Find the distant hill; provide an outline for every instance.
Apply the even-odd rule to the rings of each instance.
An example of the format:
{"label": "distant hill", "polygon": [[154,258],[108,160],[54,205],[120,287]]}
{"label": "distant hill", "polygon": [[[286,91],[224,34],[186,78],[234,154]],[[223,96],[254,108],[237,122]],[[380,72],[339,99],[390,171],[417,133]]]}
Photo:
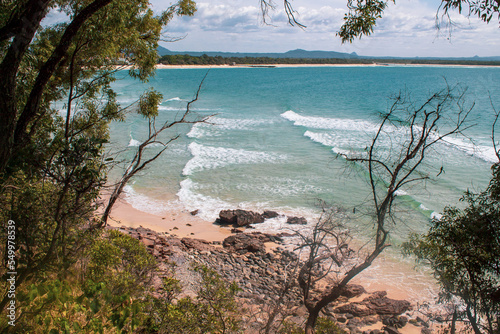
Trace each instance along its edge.
{"label": "distant hill", "polygon": [[184,51],[186,52],[172,51],[160,46],[157,53],[161,56],[168,55],[187,55],[199,57],[205,54],[212,57],[220,56],[223,57],[249,57],[288,58],[297,58],[320,59],[332,58],[347,59],[355,59],[359,57],[354,53],[350,53],[352,54],[330,51],[308,51],[300,49],[293,50],[283,53],[255,53],[223,52],[215,52],[211,51],[201,52]]}
{"label": "distant hill", "polygon": [[199,57],[205,54],[212,57],[218,56],[227,58],[232,57],[258,57],[299,59],[328,59],[332,58],[341,59],[383,59],[387,60],[394,59],[430,60],[443,60],[466,61],[478,61],[482,62],[491,61],[500,61],[500,56],[486,57],[480,57],[476,56],[472,57],[394,57],[388,56],[384,57],[360,56],[355,53],[346,53],[331,51],[309,51],[301,49],[291,50],[284,53],[250,53],[228,52],[206,51],[208,52],[172,51],[160,46],[158,48],[158,53],[160,56],[169,55],[187,55]]}

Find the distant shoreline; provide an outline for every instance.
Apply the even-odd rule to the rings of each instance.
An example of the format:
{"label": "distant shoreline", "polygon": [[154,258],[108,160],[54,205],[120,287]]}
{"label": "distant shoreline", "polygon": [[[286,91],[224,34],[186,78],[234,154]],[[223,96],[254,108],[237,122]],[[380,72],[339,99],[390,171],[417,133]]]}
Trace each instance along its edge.
{"label": "distant shoreline", "polygon": [[[253,64],[220,65],[171,65],[159,64],[155,65],[156,69],[208,69],[212,68],[216,69],[233,68],[297,68],[320,67],[426,67],[469,68],[498,68],[500,65],[482,65],[450,64],[412,64],[390,63],[374,63],[372,64],[261,64],[257,65]],[[117,68],[124,69],[130,69],[132,65],[117,65]]]}

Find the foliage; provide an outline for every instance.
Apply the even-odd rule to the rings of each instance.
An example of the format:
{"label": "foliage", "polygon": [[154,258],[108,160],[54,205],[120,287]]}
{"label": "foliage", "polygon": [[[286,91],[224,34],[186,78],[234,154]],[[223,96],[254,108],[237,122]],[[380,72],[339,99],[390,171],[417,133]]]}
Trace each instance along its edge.
{"label": "foliage", "polygon": [[64,275],[50,274],[44,279],[24,286],[17,291],[16,300],[18,301],[21,315],[16,321],[16,327],[6,326],[6,317],[0,320],[0,326],[14,332],[18,330],[23,333],[124,333],[134,332],[145,333],[233,333],[239,330],[239,312],[234,297],[239,290],[235,283],[228,284],[213,270],[200,266],[194,267],[193,272],[200,274],[199,287],[196,296],[179,298],[182,288],[179,281],[173,277],[174,267],[163,279],[163,285],[160,294],[152,289],[151,280],[157,268],[155,260],[140,241],[115,230],[111,230],[95,236],[94,240],[75,265],[70,266]]}
{"label": "foliage", "polygon": [[145,317],[142,311],[146,302],[145,296],[150,289],[150,278],[156,266],[155,261],[139,241],[117,231],[109,231],[96,239],[89,249],[84,254],[77,265],[74,265],[62,276],[52,274],[45,279],[33,283],[20,290],[16,298],[20,304],[22,316],[17,320],[16,327],[35,333],[101,333],[110,331],[129,331],[137,327],[144,321]]}
{"label": "foliage", "polygon": [[[333,321],[329,318],[323,317],[319,317],[316,323],[315,330],[315,334],[346,334],[346,332],[342,329]],[[300,326],[292,322],[284,321],[281,327],[277,334],[300,334],[304,333],[304,329]]]}
{"label": "foliage", "polygon": [[339,328],[335,322],[328,318],[323,317],[319,317],[317,322],[315,330],[316,330],[316,334],[345,334],[346,332],[340,328]]}
{"label": "foliage", "polygon": [[[197,266],[193,269],[200,274],[200,284],[195,298],[185,297],[175,302],[170,298],[157,299],[153,304],[149,312],[151,319],[154,320],[150,325],[149,329],[153,329],[161,333],[183,334],[184,333],[237,333],[240,327],[239,315],[242,311],[238,309],[235,299],[235,296],[239,289],[235,283],[228,284],[221,279],[220,275],[211,269],[203,266]],[[168,296],[175,295],[179,288],[178,282],[174,280],[168,280],[164,282],[164,290]]]}
{"label": "foliage", "polygon": [[[211,56],[206,55],[198,56],[186,55],[165,55],[160,58],[159,63],[167,65],[231,65],[235,64],[242,65],[282,64],[372,64],[374,63],[387,64],[387,59],[348,58],[281,58],[259,57],[233,57]],[[400,64],[444,64],[467,65],[500,65],[500,62],[490,61],[456,60],[424,59],[391,59],[389,63]]]}
{"label": "foliage", "polygon": [[[15,221],[16,243],[16,288],[22,291],[30,286],[46,287],[41,291],[49,291],[58,279],[61,283],[71,275],[70,270],[96,237],[99,220],[96,216],[96,204],[100,191],[107,180],[109,158],[105,154],[104,148],[108,140],[108,126],[111,121],[123,120],[126,111],[116,102],[116,94],[111,88],[119,63],[130,64],[130,76],[145,81],[153,74],[158,59],[156,50],[164,27],[174,15],[192,15],[196,9],[192,0],[180,0],[158,16],[153,13],[148,0],[74,0],[1,1],[0,13],[0,219]],[[134,109],[149,118],[155,118],[160,95],[150,90]],[[51,26],[41,25],[41,21],[50,10],[60,10],[68,16],[66,22]],[[106,278],[107,284],[99,288],[103,297],[110,289],[127,290],[134,279],[121,277],[121,283]],[[7,226],[1,225],[0,236],[2,241],[1,256],[7,256]],[[0,311],[7,305],[6,282],[4,278],[1,283],[2,295]],[[33,300],[25,299],[30,304],[20,306],[18,310],[29,312]],[[101,245],[106,253],[118,250],[108,245]],[[1,275],[8,271],[4,263]],[[123,258],[120,267],[125,265]]]}
{"label": "foliage", "polygon": [[493,177],[487,190],[477,194],[468,191],[461,199],[468,205],[463,209],[452,207],[445,208],[443,216],[440,220],[433,220],[430,230],[425,235],[413,235],[410,240],[405,246],[405,252],[416,255],[418,259],[429,264],[441,288],[440,302],[451,301],[453,297],[458,297],[465,307],[460,313],[461,318],[467,318],[476,333],[483,332],[496,333],[500,330],[498,320],[500,313],[500,197],[497,192],[500,184],[500,179],[498,171],[500,163],[493,165]]}
{"label": "foliage", "polygon": [[[352,43],[355,38],[360,38],[364,35],[366,36],[371,35],[378,19],[382,18],[383,13],[389,3],[395,3],[395,0],[348,0],[347,5],[349,11],[344,15],[344,22],[337,34],[341,39],[343,43],[347,42]],[[482,21],[488,23],[496,16],[500,20],[499,2],[488,0],[441,0],[436,16],[438,16],[440,11],[444,11],[442,15],[450,20],[449,15],[450,11],[456,10],[460,13],[465,13],[469,16],[476,16]]]}
{"label": "foliage", "polygon": [[341,27],[337,35],[340,36],[343,43],[347,42],[352,43],[354,38],[363,36],[364,35],[370,35],[373,31],[373,29],[376,24],[376,20],[381,18],[383,12],[387,6],[388,1],[374,0],[349,0],[347,5],[348,5],[349,12],[344,15],[344,23]]}

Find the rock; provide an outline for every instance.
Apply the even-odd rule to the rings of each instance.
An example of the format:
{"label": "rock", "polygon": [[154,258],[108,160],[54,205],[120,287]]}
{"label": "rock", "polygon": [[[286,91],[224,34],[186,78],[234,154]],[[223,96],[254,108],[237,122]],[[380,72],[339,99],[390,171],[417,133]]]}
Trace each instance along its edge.
{"label": "rock", "polygon": [[353,284],[347,284],[341,292],[341,296],[343,296],[349,298],[353,298],[358,296],[364,293],[366,293],[366,291],[361,285]]}
{"label": "rock", "polygon": [[190,212],[190,214],[194,216],[198,214],[199,212],[199,210],[197,209],[195,210]]}
{"label": "rock", "polygon": [[264,241],[257,235],[245,233],[238,233],[240,234],[233,235],[224,239],[223,243],[223,247],[228,249],[233,252],[240,254],[244,254],[248,252],[253,252],[251,253],[260,252],[264,253],[265,251]]}
{"label": "rock", "polygon": [[155,244],[156,243],[154,239],[146,238],[142,238],[141,241],[147,248],[152,248],[150,249],[154,248]]}
{"label": "rock", "polygon": [[213,249],[213,248],[210,244],[210,242],[200,239],[188,238],[182,238],[181,241],[188,249],[193,249],[199,251],[209,251]]}
{"label": "rock", "polygon": [[391,334],[401,334],[396,328],[389,326],[385,326],[381,329],[386,333]]}
{"label": "rock", "polygon": [[220,211],[219,215],[219,219],[216,221],[221,225],[230,225],[242,227],[240,226],[247,226],[253,224],[263,223],[264,219],[262,215],[258,213],[251,211],[242,210],[238,209],[239,210],[224,210]]}
{"label": "rock", "polygon": [[272,211],[267,210],[263,212],[262,217],[265,219],[269,219],[278,217],[280,215],[277,212],[273,211]]}
{"label": "rock", "polygon": [[307,220],[305,218],[301,217],[288,217],[287,219],[287,223],[290,224],[294,224],[305,225],[307,224]]}
{"label": "rock", "polygon": [[231,233],[243,233],[244,231],[243,229],[239,228],[233,228],[232,230],[231,228]]}
{"label": "rock", "polygon": [[336,313],[350,313],[356,316],[364,316],[377,314],[380,315],[399,315],[405,312],[411,308],[410,302],[403,300],[397,300],[391,299],[386,296],[386,292],[376,292],[360,302],[356,302],[338,307],[333,311]]}
{"label": "rock", "polygon": [[278,233],[276,236],[281,238],[286,237],[292,237],[297,235],[295,234],[284,232],[280,232],[282,233]]}
{"label": "rock", "polygon": [[341,323],[345,323],[347,322],[347,318],[343,316],[338,316],[337,318],[336,316],[336,321]]}

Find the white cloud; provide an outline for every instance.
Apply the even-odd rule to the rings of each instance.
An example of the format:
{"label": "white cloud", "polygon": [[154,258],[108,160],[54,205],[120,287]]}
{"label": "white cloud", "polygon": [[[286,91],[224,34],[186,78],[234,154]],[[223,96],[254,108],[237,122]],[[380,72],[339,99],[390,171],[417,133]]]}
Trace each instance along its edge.
{"label": "white cloud", "polygon": [[[269,21],[272,25],[263,24],[258,0],[251,1],[223,0],[214,0],[210,2],[197,2],[198,10],[193,17],[176,18],[168,27],[169,34],[188,35],[185,39],[174,44],[164,45],[168,48],[181,51],[283,52],[292,49],[300,48],[312,50],[330,50],[346,52],[355,52],[361,55],[384,56],[472,56],[476,54],[483,56],[500,55],[500,31],[495,23],[488,25],[476,19],[453,13],[451,17],[455,25],[452,30],[451,43],[446,28],[439,31],[435,29],[435,20],[438,3],[429,3],[424,0],[403,0],[389,6],[375,28],[373,36],[366,36],[352,44],[342,45],[339,38],[335,36],[341,25],[346,8],[346,2],[342,0],[297,0],[293,2],[298,13],[297,19],[307,27],[304,31],[296,27],[290,27],[287,23],[287,18],[282,8],[278,8],[271,16]],[[160,0],[156,0],[155,8],[161,8]]]}

